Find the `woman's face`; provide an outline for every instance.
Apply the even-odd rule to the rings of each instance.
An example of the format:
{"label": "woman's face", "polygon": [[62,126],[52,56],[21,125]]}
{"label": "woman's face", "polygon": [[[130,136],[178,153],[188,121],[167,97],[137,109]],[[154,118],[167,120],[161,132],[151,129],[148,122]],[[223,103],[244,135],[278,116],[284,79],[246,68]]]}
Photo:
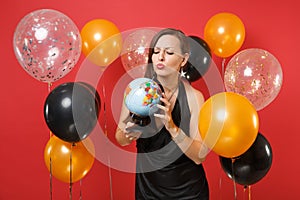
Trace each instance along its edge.
{"label": "woman's face", "polygon": [[156,44],[154,48],[154,53],[153,51],[152,59],[154,70],[155,71],[157,75],[164,76],[168,75],[172,73],[178,73],[179,69],[185,64],[184,62],[185,60],[183,55],[182,54],[180,46],[180,42],[178,38],[172,35],[162,35],[164,36],[160,37]]}

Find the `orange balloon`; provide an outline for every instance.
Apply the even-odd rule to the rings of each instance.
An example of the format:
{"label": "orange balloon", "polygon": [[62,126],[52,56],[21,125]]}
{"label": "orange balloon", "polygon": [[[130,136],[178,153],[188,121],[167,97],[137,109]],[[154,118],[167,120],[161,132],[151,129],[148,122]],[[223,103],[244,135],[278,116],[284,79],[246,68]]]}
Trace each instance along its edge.
{"label": "orange balloon", "polygon": [[258,133],[259,123],[258,115],[256,109],[246,97],[232,92],[223,92],[212,96],[203,104],[199,114],[199,123],[198,125],[199,131],[206,145],[217,154],[224,157],[231,158],[238,156],[247,151],[254,142]]}
{"label": "orange balloon", "polygon": [[[55,136],[52,136],[48,142],[45,148],[44,153],[44,160],[47,167],[50,173],[51,168],[51,174],[56,178],[61,181],[65,182],[70,183],[70,181],[73,183],[83,178],[90,170],[94,162],[94,157],[95,151],[94,146],[91,139],[87,138],[77,143],[72,143],[66,142],[62,140]],[[70,179],[70,172],[72,175],[72,181]]]}
{"label": "orange balloon", "polygon": [[212,52],[218,56],[224,58],[231,56],[239,50],[243,43],[245,38],[245,28],[243,23],[239,17],[233,14],[224,12],[225,13],[219,13],[215,15],[209,19],[205,26],[204,33],[204,40],[208,43],[210,47]]}
{"label": "orange balloon", "polygon": [[115,24],[110,21],[103,19],[94,19],[85,24],[81,31],[82,47],[82,51],[89,61],[99,66],[107,66],[110,64],[119,56],[122,49],[122,37],[118,28]]}

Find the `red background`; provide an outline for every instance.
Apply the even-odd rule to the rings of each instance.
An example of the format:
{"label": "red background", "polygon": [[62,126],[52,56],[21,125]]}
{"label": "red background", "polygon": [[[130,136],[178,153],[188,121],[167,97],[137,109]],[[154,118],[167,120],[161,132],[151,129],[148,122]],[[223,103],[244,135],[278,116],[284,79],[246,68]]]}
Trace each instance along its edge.
{"label": "red background", "polygon": [[[148,27],[172,27],[181,29],[187,34],[202,37],[205,25],[209,18],[220,12],[230,12],[239,16],[246,28],[246,39],[241,49],[254,47],[264,49],[272,53],[280,61],[283,71],[283,86],[278,96],[269,106],[258,112],[260,121],[260,131],[270,142],[273,152],[273,162],[269,173],[259,182],[251,186],[251,192],[252,198],[257,200],[268,199],[299,199],[299,171],[300,165],[298,159],[300,135],[298,125],[300,109],[298,102],[299,91],[297,82],[299,67],[296,59],[300,51],[299,28],[300,11],[296,0],[275,1],[247,0],[192,0],[188,1],[160,0],[145,1],[141,0],[112,0],[106,1],[88,0],[84,1],[72,0],[53,0],[49,1],[33,0],[12,0],[1,2],[0,23],[1,31],[0,44],[1,71],[0,76],[1,96],[0,100],[1,104],[0,149],[1,156],[0,167],[0,200],[36,199],[49,199],[50,192],[49,173],[45,166],[43,153],[45,146],[49,139],[49,132],[43,117],[43,105],[48,93],[47,84],[37,81],[26,73],[18,63],[15,57],[12,44],[14,31],[19,21],[27,14],[38,9],[48,8],[57,10],[69,16],[76,24],[80,30],[91,19],[106,19],[114,22],[122,32],[135,28]],[[91,170],[81,182],[73,185],[73,198],[78,200],[81,193],[83,199],[133,199],[134,174],[122,172],[112,169],[110,174],[107,166],[96,160]],[[217,155],[211,153],[204,164],[210,185],[211,199],[234,199],[234,189],[232,181],[225,175],[220,166]],[[103,78],[108,90],[124,72],[118,63],[107,69]],[[69,185],[54,179],[52,185],[53,199],[69,199]],[[66,76],[54,83],[53,87],[65,82],[73,81],[79,67],[84,58],[82,54],[78,65]],[[114,136],[115,122],[109,109],[107,113],[108,125],[108,136],[114,143]],[[237,185],[237,191],[238,199],[246,199],[249,191],[244,191],[242,186]],[[214,57],[215,63],[220,67],[222,59]],[[201,81],[193,83],[201,90]],[[135,150],[133,145],[127,149]],[[102,114],[99,121],[103,123]]]}

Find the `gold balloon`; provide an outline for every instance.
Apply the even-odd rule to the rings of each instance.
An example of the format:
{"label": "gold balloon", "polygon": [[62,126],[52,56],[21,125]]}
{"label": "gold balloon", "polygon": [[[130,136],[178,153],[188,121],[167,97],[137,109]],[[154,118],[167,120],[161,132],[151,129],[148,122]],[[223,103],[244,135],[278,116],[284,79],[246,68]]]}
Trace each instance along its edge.
{"label": "gold balloon", "polygon": [[[47,167],[50,173],[51,168],[51,174],[56,178],[61,181],[65,182],[70,183],[70,181],[73,183],[83,178],[90,170],[94,162],[94,157],[95,151],[94,146],[92,141],[88,138],[76,143],[72,143],[66,142],[62,140],[55,136],[52,136],[48,142],[45,148],[44,153],[44,160]],[[70,178],[70,174],[72,174],[72,181]]]}
{"label": "gold balloon", "polygon": [[81,31],[82,47],[82,51],[89,61],[99,66],[105,67],[112,63],[120,54],[122,49],[122,37],[118,28],[115,24],[110,21],[103,19],[94,19],[85,24]]}
{"label": "gold balloon", "polygon": [[213,53],[220,57],[225,58],[230,56],[237,52],[243,44],[245,37],[245,28],[243,23],[239,17],[231,13],[219,13],[215,15],[209,19],[205,26],[204,33],[204,39],[209,45]]}
{"label": "gold balloon", "polygon": [[199,123],[198,125],[200,133],[206,145],[217,154],[224,157],[231,158],[241,155],[248,150],[255,140],[258,133],[259,123],[258,115],[255,108],[248,99],[241,95],[231,92],[224,92],[211,96],[203,105],[199,114]]}

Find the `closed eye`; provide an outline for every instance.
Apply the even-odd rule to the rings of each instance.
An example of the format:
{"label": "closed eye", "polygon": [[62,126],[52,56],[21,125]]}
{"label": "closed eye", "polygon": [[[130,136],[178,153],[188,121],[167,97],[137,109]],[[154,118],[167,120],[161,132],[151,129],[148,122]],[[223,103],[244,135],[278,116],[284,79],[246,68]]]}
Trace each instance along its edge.
{"label": "closed eye", "polygon": [[160,54],[158,53],[162,50],[161,49],[156,47],[155,49],[154,47],[153,53],[156,54]]}
{"label": "closed eye", "polygon": [[164,50],[159,48],[155,48],[153,52],[153,54],[158,54],[162,51],[164,51],[169,55],[174,55],[174,51],[170,50],[171,49],[166,49]]}

